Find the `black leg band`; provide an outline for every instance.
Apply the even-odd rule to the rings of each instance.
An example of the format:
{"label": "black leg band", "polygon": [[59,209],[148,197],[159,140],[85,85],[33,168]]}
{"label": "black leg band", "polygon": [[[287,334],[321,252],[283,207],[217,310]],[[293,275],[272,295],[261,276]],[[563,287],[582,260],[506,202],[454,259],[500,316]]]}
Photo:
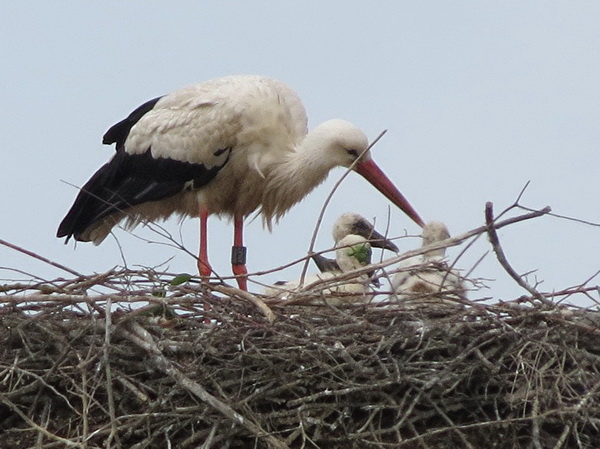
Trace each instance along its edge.
{"label": "black leg band", "polygon": [[232,246],[232,248],[231,261],[232,265],[245,265],[246,263],[246,252],[247,250],[245,246]]}

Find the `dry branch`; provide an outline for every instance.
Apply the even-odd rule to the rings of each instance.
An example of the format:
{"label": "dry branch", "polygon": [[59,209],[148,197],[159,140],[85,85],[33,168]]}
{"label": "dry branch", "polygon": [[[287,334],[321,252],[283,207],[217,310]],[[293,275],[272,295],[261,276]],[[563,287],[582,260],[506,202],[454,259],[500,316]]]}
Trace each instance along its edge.
{"label": "dry branch", "polygon": [[433,248],[454,246],[487,234],[502,266],[530,294],[507,302],[462,301],[465,307],[441,315],[429,309],[409,310],[387,307],[385,302],[335,307],[309,304],[326,284],[307,286],[290,302],[260,297],[218,283],[201,286],[195,278],[179,285],[174,274],[151,271],[116,270],[88,277],[73,273],[74,278],[32,283],[16,282],[1,287],[0,311],[0,449],[72,447],[90,448],[334,448],[595,448],[600,438],[600,312],[560,303],[564,297],[596,295],[599,287],[587,285],[592,279],[556,292],[541,292],[528,285],[507,262],[496,229],[547,214],[547,209],[499,220],[515,204],[495,218],[490,204],[485,225],[450,239],[345,275],[348,279],[367,270],[382,269]]}
{"label": "dry branch", "polygon": [[[486,203],[485,213],[487,230],[493,249],[497,256],[499,262],[505,270],[517,283],[531,294],[537,299],[546,305],[552,306],[554,304],[538,291],[528,284],[512,267],[509,263],[502,248],[494,225],[493,206],[491,202]],[[540,215],[550,212],[550,207],[547,207],[539,211]]]}

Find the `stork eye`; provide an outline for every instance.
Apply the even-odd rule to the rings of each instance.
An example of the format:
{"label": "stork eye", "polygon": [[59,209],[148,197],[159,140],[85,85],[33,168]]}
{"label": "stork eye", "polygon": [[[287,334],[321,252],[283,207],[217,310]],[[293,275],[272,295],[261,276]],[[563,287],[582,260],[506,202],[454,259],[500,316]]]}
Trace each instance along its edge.
{"label": "stork eye", "polygon": [[358,151],[353,149],[346,149],[346,152],[350,155],[356,158],[358,157]]}

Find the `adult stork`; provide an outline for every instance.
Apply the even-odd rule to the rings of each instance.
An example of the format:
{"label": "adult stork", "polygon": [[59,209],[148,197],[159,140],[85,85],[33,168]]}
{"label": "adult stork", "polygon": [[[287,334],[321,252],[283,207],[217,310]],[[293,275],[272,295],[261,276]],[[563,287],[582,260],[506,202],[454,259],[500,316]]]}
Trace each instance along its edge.
{"label": "adult stork", "polygon": [[99,244],[122,220],[128,229],[140,223],[165,218],[173,214],[200,217],[200,247],[198,266],[201,277],[208,277],[213,272],[208,260],[207,239],[207,220],[210,213],[232,218],[234,223],[233,270],[241,289],[247,290],[243,226],[244,218],[258,210],[268,228],[325,179],[330,170],[336,166],[351,167],[364,177],[418,224],[423,225],[421,218],[371,158],[366,135],[352,124],[340,119],[325,121],[308,134],[306,112],[297,93],[278,80],[252,75],[240,75],[219,78],[184,88],[146,102],[108,130],[102,139],[104,144],[116,144],[116,154],[90,178],[80,191],[74,203],[58,228],[57,236]]}

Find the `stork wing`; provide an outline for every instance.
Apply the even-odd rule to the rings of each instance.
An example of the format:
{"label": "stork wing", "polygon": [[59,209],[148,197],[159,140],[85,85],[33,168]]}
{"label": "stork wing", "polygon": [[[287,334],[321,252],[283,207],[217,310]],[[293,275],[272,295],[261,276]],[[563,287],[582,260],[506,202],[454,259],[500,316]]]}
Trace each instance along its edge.
{"label": "stork wing", "polygon": [[[111,160],[99,169],[82,188],[69,211],[57,229],[57,237],[74,237],[78,240],[88,240],[86,232],[90,227],[112,214],[126,212],[129,208],[143,203],[162,200],[186,190],[198,189],[209,183],[229,160],[233,146],[218,146],[215,139],[204,139],[203,147],[196,143],[201,139],[196,135],[202,127],[189,132],[191,136],[186,138],[186,129],[193,129],[193,120],[198,118],[197,105],[193,106],[191,111],[161,106],[161,99],[168,97],[157,97],[145,103],[133,111],[128,117],[111,127],[104,135],[103,142],[107,144],[116,143],[116,153]],[[217,146],[210,149],[211,142]],[[153,145],[159,147],[157,152]]]}
{"label": "stork wing", "polygon": [[339,272],[340,270],[339,266],[335,259],[330,259],[323,256],[319,254],[315,254],[311,256],[313,260],[319,269],[322,273],[329,272]]}

